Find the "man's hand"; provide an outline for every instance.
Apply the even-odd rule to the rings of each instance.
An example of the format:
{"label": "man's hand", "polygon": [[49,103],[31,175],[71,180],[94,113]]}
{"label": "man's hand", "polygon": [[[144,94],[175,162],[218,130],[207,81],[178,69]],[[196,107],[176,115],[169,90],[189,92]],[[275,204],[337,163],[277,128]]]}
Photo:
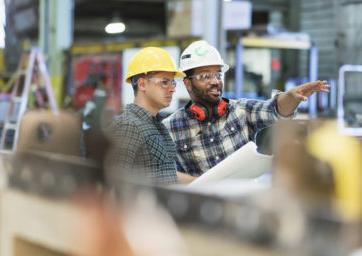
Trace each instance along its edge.
{"label": "man's hand", "polygon": [[329,92],[330,87],[327,83],[327,81],[323,81],[317,80],[319,81],[310,82],[291,89],[286,93],[289,94],[296,99],[300,101],[306,101],[309,96],[316,92]]}
{"label": "man's hand", "polygon": [[310,82],[291,89],[286,92],[279,95],[277,101],[278,108],[278,112],[283,116],[288,116],[292,114],[297,107],[301,101],[306,101],[313,93],[318,92],[329,92],[329,86],[326,81],[322,81],[318,80],[319,81]]}
{"label": "man's hand", "polygon": [[183,184],[188,184],[190,183],[198,177],[194,177],[190,175],[177,171],[177,177],[178,183]]}

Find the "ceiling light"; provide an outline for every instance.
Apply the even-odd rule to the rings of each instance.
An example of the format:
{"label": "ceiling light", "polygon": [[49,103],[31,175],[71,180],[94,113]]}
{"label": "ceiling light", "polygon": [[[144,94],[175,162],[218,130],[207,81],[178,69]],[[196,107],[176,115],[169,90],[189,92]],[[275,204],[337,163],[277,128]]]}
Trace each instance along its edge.
{"label": "ceiling light", "polygon": [[123,33],[125,31],[126,27],[124,23],[122,22],[112,22],[108,24],[105,28],[106,33],[110,34],[114,34]]}

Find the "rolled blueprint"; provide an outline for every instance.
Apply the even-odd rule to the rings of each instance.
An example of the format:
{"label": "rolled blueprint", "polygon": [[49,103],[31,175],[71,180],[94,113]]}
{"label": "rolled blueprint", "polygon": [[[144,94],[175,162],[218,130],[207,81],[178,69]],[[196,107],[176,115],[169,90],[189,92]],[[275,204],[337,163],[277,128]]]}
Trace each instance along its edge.
{"label": "rolled blueprint", "polygon": [[273,156],[258,153],[256,144],[253,142],[248,142],[248,143],[236,151],[212,168],[193,181],[189,186],[192,186],[214,182],[216,182],[225,179],[250,179],[255,178],[271,170]]}

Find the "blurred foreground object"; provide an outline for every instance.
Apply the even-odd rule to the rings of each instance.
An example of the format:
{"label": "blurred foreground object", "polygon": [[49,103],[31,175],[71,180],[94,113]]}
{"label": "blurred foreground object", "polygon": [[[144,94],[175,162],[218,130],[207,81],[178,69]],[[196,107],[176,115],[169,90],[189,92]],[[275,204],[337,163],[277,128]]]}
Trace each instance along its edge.
{"label": "blurred foreground object", "polygon": [[362,219],[362,147],[361,143],[357,138],[345,136],[340,134],[335,123],[318,120],[313,122],[302,121],[280,122],[275,130],[275,136],[273,142],[275,154],[275,183],[294,193],[310,202],[321,200],[331,206],[337,198],[339,206],[339,211],[347,221]]}
{"label": "blurred foreground object", "polygon": [[120,222],[120,216],[118,216],[115,206],[112,206],[98,196],[91,197],[88,195],[77,200],[76,205],[80,210],[82,216],[75,225],[73,232],[74,238],[79,238],[78,243],[80,249],[76,256],[101,256],[105,255],[110,256],[131,256],[135,255],[132,251],[123,231]]}
{"label": "blurred foreground object", "polygon": [[2,222],[1,229],[0,252],[2,256],[38,256],[42,255],[63,256],[67,255],[86,256],[129,256],[133,255],[152,256],[164,255],[177,256],[186,256],[185,247],[175,224],[168,214],[156,202],[150,189],[132,189],[124,183],[125,190],[130,192],[129,200],[122,200],[118,202],[112,201],[99,193],[89,192],[79,194],[72,200],[67,199],[57,200],[37,196],[30,193],[25,193],[9,189],[1,192],[1,218]]}
{"label": "blurred foreground object", "polygon": [[81,210],[83,218],[74,226],[74,235],[79,238],[79,243],[80,253],[76,256],[129,256],[133,255],[146,256],[157,256],[161,255],[180,256],[184,256],[188,255],[176,225],[170,216],[158,203],[151,188],[135,186],[124,183],[124,197],[116,203],[108,198],[89,194],[84,197],[79,198],[76,202],[77,207]]}
{"label": "blurred foreground object", "polygon": [[343,217],[347,221],[353,221],[362,220],[362,150],[361,143],[356,138],[344,136],[337,133],[337,125],[334,123],[327,123],[308,137],[307,146],[310,153],[321,160],[329,164],[333,169],[335,180],[335,194],[339,210]]}
{"label": "blurred foreground object", "polygon": [[[80,117],[72,113],[64,112],[56,114],[46,111],[32,111],[26,113],[21,121],[20,131],[18,145],[16,152],[12,155],[3,155],[5,162],[5,167],[9,174],[9,185],[18,189],[37,194],[50,197],[62,197],[71,195],[80,189],[93,188],[102,182],[103,178],[101,164],[96,160],[82,158],[80,152]],[[99,156],[106,150],[99,147]]]}
{"label": "blurred foreground object", "polygon": [[314,226],[307,230],[306,237],[310,236],[309,243],[310,251],[314,251],[317,247],[325,246],[327,255],[344,255],[351,250],[361,246],[362,242],[362,159],[361,142],[356,138],[343,136],[338,132],[336,124],[329,121],[317,120],[313,121],[296,121],[280,122],[275,129],[273,144],[275,154],[274,173],[274,187],[278,187],[298,200],[303,207],[306,216],[310,219]]}

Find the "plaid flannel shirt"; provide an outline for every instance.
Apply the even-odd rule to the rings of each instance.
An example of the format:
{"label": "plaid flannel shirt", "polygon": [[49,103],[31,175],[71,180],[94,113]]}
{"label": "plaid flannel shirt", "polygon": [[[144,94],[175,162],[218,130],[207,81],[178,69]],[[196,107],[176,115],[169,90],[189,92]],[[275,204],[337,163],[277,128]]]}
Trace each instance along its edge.
{"label": "plaid flannel shirt", "polygon": [[108,183],[117,186],[123,178],[130,178],[145,179],[153,183],[162,184],[176,183],[176,162],[175,164],[176,155],[175,146],[166,128],[161,122],[161,118],[158,116],[154,117],[144,109],[134,104],[128,104],[123,113],[115,118],[108,129],[108,133],[111,144],[111,149],[108,158],[107,164],[109,168],[106,174]]}
{"label": "plaid flannel shirt", "polygon": [[200,175],[208,170],[223,160],[232,153],[250,141],[253,141],[257,131],[270,125],[280,118],[284,118],[278,112],[276,108],[276,96],[270,100],[264,101],[242,99],[229,101],[229,106],[228,113],[220,118],[215,120],[201,122],[191,117],[184,108],[178,110],[163,121],[176,145],[177,155],[177,170],[195,176]]}

